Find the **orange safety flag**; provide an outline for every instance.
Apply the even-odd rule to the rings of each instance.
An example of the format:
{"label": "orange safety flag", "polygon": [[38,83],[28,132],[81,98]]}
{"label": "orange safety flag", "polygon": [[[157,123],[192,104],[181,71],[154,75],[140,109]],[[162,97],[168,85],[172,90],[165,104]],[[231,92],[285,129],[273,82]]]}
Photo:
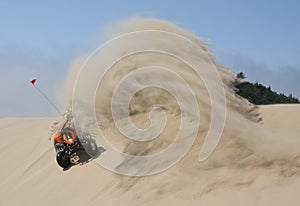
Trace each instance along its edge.
{"label": "orange safety flag", "polygon": [[34,85],[37,79],[32,79],[31,82],[32,85]]}

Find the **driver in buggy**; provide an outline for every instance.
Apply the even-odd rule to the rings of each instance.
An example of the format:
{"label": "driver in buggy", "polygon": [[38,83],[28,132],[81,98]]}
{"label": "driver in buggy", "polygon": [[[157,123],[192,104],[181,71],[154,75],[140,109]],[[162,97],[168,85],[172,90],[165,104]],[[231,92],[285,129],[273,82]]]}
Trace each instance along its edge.
{"label": "driver in buggy", "polygon": [[61,144],[66,143],[64,144],[70,145],[74,144],[77,136],[75,131],[72,127],[72,121],[73,115],[72,117],[71,111],[69,108],[67,111],[66,109],[65,115],[66,121],[63,126],[61,130],[56,133],[54,138],[55,144],[57,143]]}
{"label": "driver in buggy", "polygon": [[69,127],[68,128],[64,128],[60,131],[56,133],[54,139],[55,143],[63,144],[64,143],[68,145],[70,145],[74,144],[74,143],[76,139],[76,134],[74,130],[75,129],[73,129]]}

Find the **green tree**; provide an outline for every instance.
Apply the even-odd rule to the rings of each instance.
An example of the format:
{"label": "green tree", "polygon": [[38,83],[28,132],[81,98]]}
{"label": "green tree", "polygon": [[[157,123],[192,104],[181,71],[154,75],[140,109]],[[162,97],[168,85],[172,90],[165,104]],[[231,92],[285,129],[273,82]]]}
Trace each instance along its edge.
{"label": "green tree", "polygon": [[241,79],[245,79],[246,78],[243,72],[241,72],[237,74],[236,77]]}
{"label": "green tree", "polygon": [[[250,102],[259,105],[269,104],[288,103],[300,103],[299,99],[296,98],[291,95],[287,96],[282,93],[279,94],[273,91],[272,90],[270,86],[266,87],[256,81],[255,83],[245,82],[242,83],[238,85],[236,85],[237,90],[237,94],[245,98]],[[238,78],[244,77],[244,75],[242,72],[237,75]]]}

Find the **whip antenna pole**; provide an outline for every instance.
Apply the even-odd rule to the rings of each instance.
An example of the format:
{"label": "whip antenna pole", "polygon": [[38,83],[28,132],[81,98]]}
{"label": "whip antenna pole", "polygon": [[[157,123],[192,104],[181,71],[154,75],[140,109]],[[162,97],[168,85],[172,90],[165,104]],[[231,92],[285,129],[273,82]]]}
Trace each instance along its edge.
{"label": "whip antenna pole", "polygon": [[36,78],[34,79],[33,79],[30,81],[31,83],[38,92],[44,97],[57,112],[61,115],[61,114],[58,108],[53,101],[52,102],[50,98],[48,98],[48,96],[35,84],[37,80]]}

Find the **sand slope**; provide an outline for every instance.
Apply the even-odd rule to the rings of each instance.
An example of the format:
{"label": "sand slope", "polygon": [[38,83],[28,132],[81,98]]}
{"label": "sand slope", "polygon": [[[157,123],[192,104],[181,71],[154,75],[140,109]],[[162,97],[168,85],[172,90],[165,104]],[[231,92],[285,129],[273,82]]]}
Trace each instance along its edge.
{"label": "sand slope", "polygon": [[[249,180],[245,171],[229,166],[223,168],[216,165],[214,169],[209,170],[209,177],[197,161],[191,160],[156,176],[143,178],[132,178],[116,175],[109,172],[92,162],[82,166],[77,166],[68,171],[63,172],[56,164],[54,151],[48,138],[51,133],[50,129],[53,119],[45,118],[0,118],[1,149],[0,151],[2,168],[0,174],[0,205],[134,205],[164,205],[168,204],[177,205],[197,205],[201,204],[210,205],[299,205],[300,199],[296,192],[300,190],[300,177],[297,172],[288,177],[282,177],[277,173],[262,169],[268,165],[254,168],[249,165],[250,170],[257,176],[250,181],[233,185],[225,182],[231,179],[232,173],[238,178]],[[282,126],[282,132],[298,134],[297,122],[299,121],[300,105],[272,105],[259,108],[265,121],[263,126],[278,131]],[[206,184],[214,181],[214,185]],[[290,111],[294,115],[287,115]],[[274,115],[278,118],[269,118]],[[204,193],[203,184],[206,189]]]}
{"label": "sand slope", "polygon": [[274,105],[262,106],[260,107],[260,111],[263,116],[263,120],[265,127],[266,127],[274,131],[279,132],[296,133],[300,134],[300,130],[299,123],[298,121],[300,117],[299,118],[300,109],[299,105],[294,104],[286,105],[282,104],[284,105]]}

